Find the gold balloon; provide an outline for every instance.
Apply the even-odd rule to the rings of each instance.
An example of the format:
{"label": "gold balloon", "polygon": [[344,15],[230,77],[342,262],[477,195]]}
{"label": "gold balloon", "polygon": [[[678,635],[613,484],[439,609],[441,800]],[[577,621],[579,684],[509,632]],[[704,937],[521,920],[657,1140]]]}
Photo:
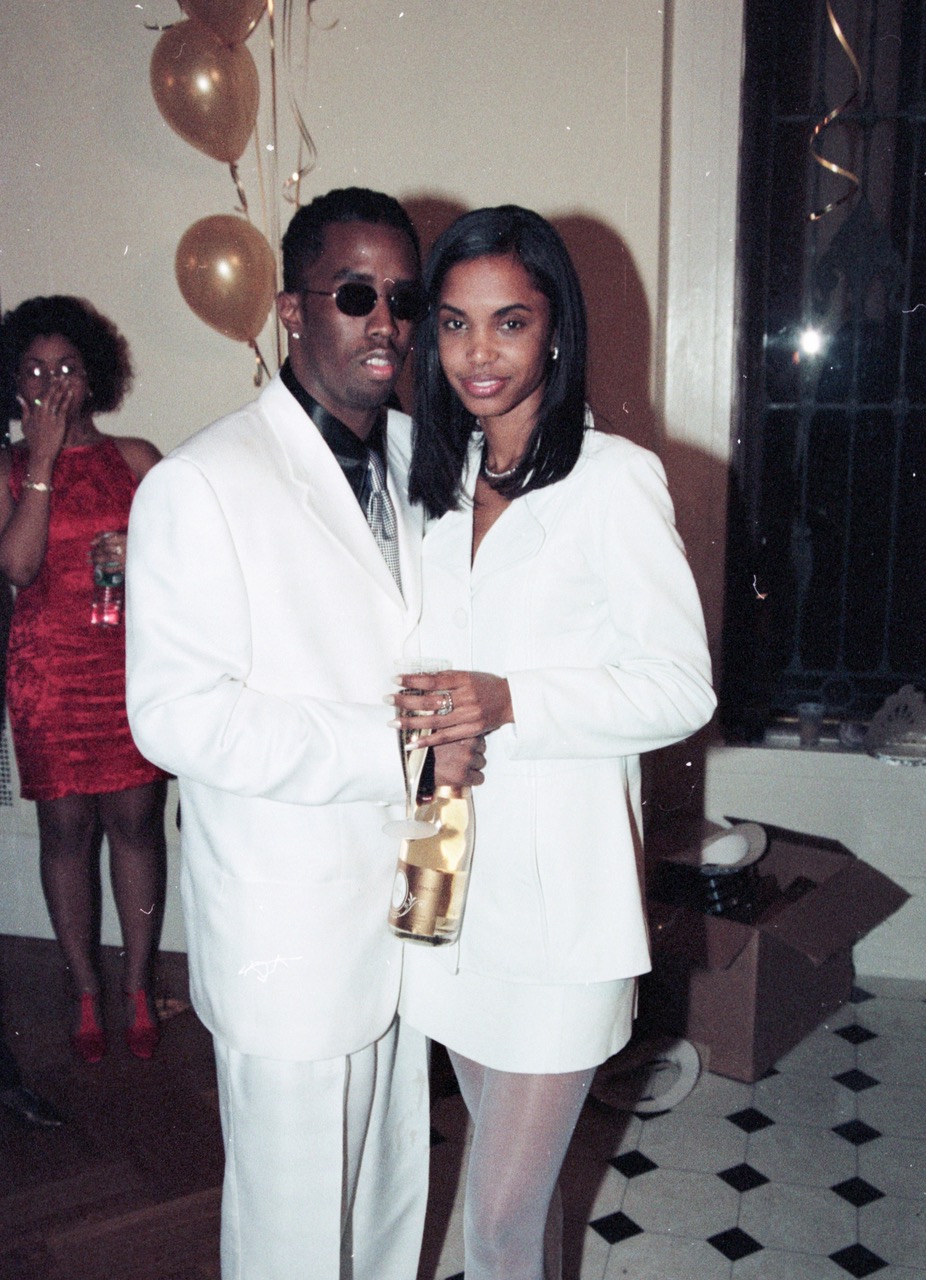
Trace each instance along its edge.
{"label": "gold balloon", "polygon": [[224,335],[243,342],[254,341],[265,324],[276,293],[276,266],[273,251],[264,235],[243,218],[233,215],[213,215],[197,221],[182,236],[175,255],[175,276],[184,299],[197,316]]}
{"label": "gold balloon", "polygon": [[239,159],[254,129],[259,101],[259,76],[251,53],[243,46],[229,47],[199,22],[190,18],[163,32],[154,50],[150,70],[151,87],[157,105],[166,122],[186,141],[217,160],[232,163]]}
{"label": "gold balloon", "polygon": [[190,16],[197,19],[217,36],[230,45],[236,45],[247,39],[260,20],[267,6],[267,0],[180,0],[182,9]]}

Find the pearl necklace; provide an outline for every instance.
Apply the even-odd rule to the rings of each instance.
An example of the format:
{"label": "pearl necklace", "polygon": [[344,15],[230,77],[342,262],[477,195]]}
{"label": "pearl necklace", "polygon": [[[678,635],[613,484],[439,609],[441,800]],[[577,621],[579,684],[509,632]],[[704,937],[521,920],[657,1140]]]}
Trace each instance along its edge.
{"label": "pearl necklace", "polygon": [[[485,478],[491,481],[501,481],[510,478],[516,471],[520,465],[522,458],[518,459],[513,466],[506,470],[496,472],[490,469],[487,463],[487,441],[483,447],[481,466],[481,472]],[[481,423],[477,418],[477,424],[481,429]]]}
{"label": "pearl necklace", "polygon": [[509,469],[498,472],[492,471],[488,466],[484,458],[483,458],[481,470],[483,475],[488,479],[492,481],[500,481],[511,477],[516,471],[520,464],[519,462]]}

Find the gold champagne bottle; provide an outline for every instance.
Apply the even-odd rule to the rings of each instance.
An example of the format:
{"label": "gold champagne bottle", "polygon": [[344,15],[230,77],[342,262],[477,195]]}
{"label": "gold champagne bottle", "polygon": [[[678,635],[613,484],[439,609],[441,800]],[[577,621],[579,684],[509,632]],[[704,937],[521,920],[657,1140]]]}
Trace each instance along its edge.
{"label": "gold champagne bottle", "polygon": [[433,797],[417,806],[415,818],[437,826],[434,835],[402,841],[393,889],[389,923],[394,933],[407,940],[439,945],[455,942],[460,934],[474,843],[475,814],[470,789],[442,786],[435,789]]}

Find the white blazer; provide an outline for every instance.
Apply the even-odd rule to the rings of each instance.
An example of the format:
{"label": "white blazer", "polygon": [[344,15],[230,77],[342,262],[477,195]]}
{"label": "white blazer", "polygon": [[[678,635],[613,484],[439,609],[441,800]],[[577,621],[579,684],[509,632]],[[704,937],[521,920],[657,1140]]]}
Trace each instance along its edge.
{"label": "white blazer", "polygon": [[[486,534],[471,567],[472,507],[448,513],[427,532],[423,549],[424,606],[420,631],[421,650],[448,656],[454,665],[508,677],[516,723],[489,735],[484,785],[474,791],[477,842],[460,946],[446,949],[445,963],[508,980],[529,983],[584,983],[638,975],[650,967],[642,899],[642,828],[639,754],[683,739],[708,722],[715,705],[702,613],[658,458],[624,439],[587,431],[579,461],[567,479],[513,501]],[[470,453],[466,491],[473,491],[481,454],[478,437]]]}
{"label": "white blazer", "polygon": [[410,425],[405,414],[389,413],[388,482],[399,525],[403,601],[333,453],[277,375],[254,403],[201,431],[151,470],[136,494],[130,520],[126,610],[129,720],[142,753],[179,777],[182,819],[182,891],[194,1006],[208,1028],[239,1052],[283,1059],[322,1059],[352,1052],[382,1035],[395,1015],[402,950],[385,925],[398,847],[380,831],[388,816],[401,816],[403,789],[399,747],[383,697],[419,611],[421,514],[405,501]]}

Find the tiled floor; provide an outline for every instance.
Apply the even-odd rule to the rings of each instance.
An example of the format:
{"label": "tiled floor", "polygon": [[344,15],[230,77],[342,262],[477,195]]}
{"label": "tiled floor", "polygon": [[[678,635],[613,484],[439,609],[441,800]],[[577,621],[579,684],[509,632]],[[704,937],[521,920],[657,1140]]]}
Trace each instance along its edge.
{"label": "tiled floor", "polygon": [[[643,1119],[605,1104],[614,1091],[599,1084],[581,1116],[562,1179],[566,1218],[565,1280],[840,1280],[871,1275],[883,1280],[926,1280],[926,984],[862,977],[853,999],[753,1086],[707,1074],[673,1111]],[[218,1280],[218,1196],[222,1161],[210,1040],[191,1011],[170,1020],[154,1062],[139,1063],[116,1040],[103,1063],[90,1069],[70,1059],[63,1039],[60,961],[53,943],[4,937],[0,942],[0,967],[6,980],[6,1028],[28,1080],[65,1110],[70,1122],[60,1131],[27,1130],[0,1112],[0,1277],[18,1280]],[[460,1175],[466,1152],[466,1116],[443,1054],[435,1054],[431,1197],[420,1280],[448,1280],[462,1275]],[[185,984],[183,956],[162,957],[163,993],[180,995]],[[110,987],[118,992],[118,958],[113,952]],[[600,1080],[610,1086],[613,1067]]]}
{"label": "tiled floor", "polygon": [[[565,1280],[829,1280],[876,1276],[881,1280],[926,1280],[926,983],[860,977],[852,1000],[752,1086],[704,1073],[693,1091],[671,1112],[643,1117],[615,1111],[594,1097],[583,1112],[562,1178],[567,1230]],[[435,1105],[431,1212],[421,1280],[460,1280],[463,1273],[460,1175],[466,1152],[466,1118],[459,1095],[442,1097]]]}

